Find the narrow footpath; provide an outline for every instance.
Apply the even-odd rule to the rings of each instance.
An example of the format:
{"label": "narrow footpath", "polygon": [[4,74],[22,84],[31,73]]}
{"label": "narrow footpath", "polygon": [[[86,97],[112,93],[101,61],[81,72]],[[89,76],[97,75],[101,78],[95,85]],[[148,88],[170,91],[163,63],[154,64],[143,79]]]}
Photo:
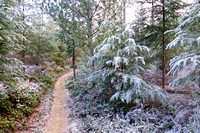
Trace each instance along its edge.
{"label": "narrow footpath", "polygon": [[65,109],[66,103],[66,99],[68,95],[65,93],[70,93],[65,91],[65,83],[66,79],[72,75],[72,72],[70,72],[58,78],[55,84],[55,86],[53,92],[53,97],[52,107],[50,112],[50,116],[43,131],[45,132],[43,133],[69,133],[68,128],[68,126],[67,122],[68,122],[67,118],[68,114],[69,113],[67,109]]}

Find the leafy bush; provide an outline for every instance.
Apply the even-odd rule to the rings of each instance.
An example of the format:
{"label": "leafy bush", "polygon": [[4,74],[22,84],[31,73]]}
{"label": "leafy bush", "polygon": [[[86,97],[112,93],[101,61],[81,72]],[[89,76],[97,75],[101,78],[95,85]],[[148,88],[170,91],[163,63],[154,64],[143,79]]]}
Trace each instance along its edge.
{"label": "leafy bush", "polygon": [[19,128],[23,122],[24,119],[26,119],[26,116],[30,115],[32,112],[32,108],[33,108],[39,105],[39,102],[41,95],[36,92],[37,91],[29,88],[9,88],[3,91],[1,89],[0,94],[0,107],[1,111],[0,118],[2,120],[0,124],[1,129],[4,131],[8,130],[10,131],[15,130],[16,127]]}

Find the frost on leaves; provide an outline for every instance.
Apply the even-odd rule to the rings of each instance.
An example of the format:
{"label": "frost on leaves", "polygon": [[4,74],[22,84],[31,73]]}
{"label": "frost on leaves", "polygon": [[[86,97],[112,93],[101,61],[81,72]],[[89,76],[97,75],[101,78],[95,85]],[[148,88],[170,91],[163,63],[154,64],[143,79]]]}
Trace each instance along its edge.
{"label": "frost on leaves", "polygon": [[95,49],[95,55],[90,58],[89,62],[93,62],[95,64],[96,70],[90,75],[88,79],[90,85],[95,83],[101,92],[106,94],[110,96],[110,101],[116,100],[120,100],[124,103],[131,103],[146,102],[158,100],[162,101],[163,96],[161,92],[158,87],[155,87],[148,84],[142,79],[139,73],[143,71],[145,66],[145,62],[144,57],[148,53],[149,49],[145,46],[141,46],[136,44],[133,38],[134,32],[130,30],[125,30],[122,34],[118,34],[112,35],[104,40],[102,44],[98,45]]}
{"label": "frost on leaves", "polygon": [[183,52],[178,56],[174,57],[170,62],[170,70],[168,74],[173,74],[174,76],[176,75],[185,68],[190,69],[190,72],[181,77],[176,78],[175,80],[170,83],[170,86],[177,86],[184,87],[189,84],[193,84],[199,91],[200,87],[200,38],[199,36],[200,32],[200,28],[199,24],[200,20],[200,5],[198,0],[196,0],[194,3],[186,13],[184,17],[182,18],[182,22],[176,29],[168,31],[166,32],[175,32],[175,38],[172,42],[168,44],[167,48],[170,49],[175,47],[178,48],[182,48]]}

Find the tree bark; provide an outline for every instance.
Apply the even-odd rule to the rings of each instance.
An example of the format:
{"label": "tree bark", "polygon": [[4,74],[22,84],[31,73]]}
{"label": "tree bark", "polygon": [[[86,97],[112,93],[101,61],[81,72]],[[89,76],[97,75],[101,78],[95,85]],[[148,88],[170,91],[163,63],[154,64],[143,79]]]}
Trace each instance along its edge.
{"label": "tree bark", "polygon": [[[24,0],[22,1],[23,3],[22,7],[23,6],[22,12],[23,11],[22,21],[25,23],[25,13],[24,15],[25,11],[25,7]],[[26,54],[25,53],[26,51],[24,49],[21,51],[22,55],[22,61],[25,62],[25,58]],[[25,40],[23,37],[22,44],[25,48]],[[22,35],[25,36],[25,29],[23,29],[23,31]],[[24,69],[24,71],[25,71],[25,70]]]}
{"label": "tree bark", "polygon": [[[24,64],[25,62],[26,51],[25,48],[25,40],[23,37],[22,44],[24,47],[24,48],[21,52],[22,60]],[[24,15],[25,11],[25,7],[24,0],[22,1],[23,3],[22,2],[23,6],[22,4],[23,8],[22,10],[23,12],[22,20],[25,24],[25,13]],[[23,33],[22,34],[24,38],[25,35],[25,29],[23,29]],[[24,73],[25,72],[25,68],[23,68]]]}
{"label": "tree bark", "polygon": [[163,48],[162,46],[163,49],[162,58],[163,71],[162,69],[162,88],[165,89],[165,83],[166,69],[165,62],[166,64],[166,55],[165,40],[165,33],[164,35],[165,31],[165,7],[164,6],[165,0],[162,0],[163,6],[162,5],[163,17],[163,29],[162,34],[163,36],[162,41],[163,45],[162,43]]}
{"label": "tree bark", "polygon": [[[86,5],[87,9],[87,33],[88,31],[87,36],[88,36],[87,41],[87,45],[89,52],[89,56],[92,57],[93,55],[92,40],[92,21],[90,7],[90,0],[87,1],[87,7]],[[94,70],[94,65],[90,65],[90,68],[93,73]]]}
{"label": "tree bark", "polygon": [[152,25],[154,25],[154,0],[152,0]]}
{"label": "tree bark", "polygon": [[[125,23],[126,19],[126,0],[123,0],[123,24],[125,25],[126,21]],[[125,26],[124,26],[123,30],[125,30]]]}
{"label": "tree bark", "polygon": [[75,46],[74,41],[73,39],[73,47],[72,60],[73,68],[73,72],[74,80],[76,80],[76,71],[75,73],[76,68],[75,59],[76,59],[75,52],[75,48],[74,44]]}

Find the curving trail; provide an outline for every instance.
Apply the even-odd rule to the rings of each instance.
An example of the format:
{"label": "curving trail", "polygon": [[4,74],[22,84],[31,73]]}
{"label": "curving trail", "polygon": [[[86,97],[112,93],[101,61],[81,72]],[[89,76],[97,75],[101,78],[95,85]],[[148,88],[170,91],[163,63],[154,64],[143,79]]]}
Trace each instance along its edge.
{"label": "curving trail", "polygon": [[72,72],[70,72],[58,78],[55,84],[55,86],[53,92],[54,99],[53,99],[51,111],[50,112],[50,116],[44,129],[44,133],[68,133],[68,126],[67,121],[68,111],[69,110],[65,109],[66,103],[66,99],[68,95],[65,93],[70,93],[65,91],[65,81],[68,77],[72,75]]}

